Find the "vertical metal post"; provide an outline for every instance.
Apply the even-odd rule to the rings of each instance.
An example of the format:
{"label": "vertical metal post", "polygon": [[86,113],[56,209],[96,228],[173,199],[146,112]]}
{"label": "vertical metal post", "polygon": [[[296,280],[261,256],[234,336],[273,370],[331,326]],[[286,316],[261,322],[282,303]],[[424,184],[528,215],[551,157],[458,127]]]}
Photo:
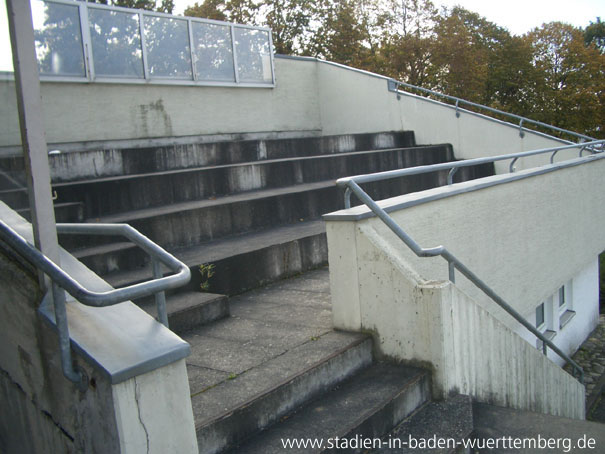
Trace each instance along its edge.
{"label": "vertical metal post", "polygon": [[[12,50],[19,117],[28,188],[28,192],[35,245],[39,250],[59,265],[59,254],[54,209],[52,200],[49,163],[43,121],[39,76],[34,44],[34,35],[30,2],[21,0],[6,0]],[[40,284],[45,289],[49,289],[44,276],[40,274]]]}
{"label": "vertical metal post", "polygon": [[455,283],[455,266],[454,262],[450,261],[448,261],[448,268],[449,280],[453,283]]}
{"label": "vertical metal post", "polygon": [[346,209],[352,208],[351,207],[351,193],[352,193],[351,189],[347,186],[344,193],[344,205]]}
{"label": "vertical metal post", "polygon": [[[158,317],[158,321],[168,328],[169,327],[168,322],[166,307],[165,291],[162,291],[155,294],[155,299]],[[161,269],[161,262],[152,256],[152,261],[153,275],[155,279],[159,279],[163,277]]]}
{"label": "vertical metal post", "polygon": [[63,373],[69,380],[78,385],[79,389],[84,392],[87,388],[88,384],[88,380],[85,374],[80,371],[74,370],[72,360],[67,316],[66,309],[66,302],[65,291],[56,284],[52,282],[52,292],[55,317],[55,321],[58,331],[60,353]]}

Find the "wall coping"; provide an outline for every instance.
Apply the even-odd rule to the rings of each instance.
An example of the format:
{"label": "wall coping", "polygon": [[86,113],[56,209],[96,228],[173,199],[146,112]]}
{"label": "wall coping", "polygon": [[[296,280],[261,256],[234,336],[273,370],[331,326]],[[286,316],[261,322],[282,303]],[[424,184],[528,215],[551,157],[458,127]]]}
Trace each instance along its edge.
{"label": "wall coping", "polygon": [[[552,172],[565,168],[586,164],[599,159],[605,159],[605,152],[594,155],[578,158],[512,173],[495,175],[474,180],[439,187],[427,190],[398,196],[378,201],[376,203],[388,213],[434,201],[503,184]],[[358,221],[376,216],[365,204],[322,215],[325,221]]]}
{"label": "wall coping", "polygon": [[[190,354],[190,345],[154,319],[133,303],[129,301],[112,306],[99,308],[83,305],[68,294],[66,308],[72,347],[113,384],[121,383],[131,378],[168,365],[186,357]],[[106,291],[112,289],[110,285],[90,270],[61,247],[61,267],[86,287],[94,291]],[[0,217],[10,226],[26,239],[33,244],[32,225],[0,201]],[[43,320],[56,329],[53,306],[50,295],[46,294],[38,310]]]}

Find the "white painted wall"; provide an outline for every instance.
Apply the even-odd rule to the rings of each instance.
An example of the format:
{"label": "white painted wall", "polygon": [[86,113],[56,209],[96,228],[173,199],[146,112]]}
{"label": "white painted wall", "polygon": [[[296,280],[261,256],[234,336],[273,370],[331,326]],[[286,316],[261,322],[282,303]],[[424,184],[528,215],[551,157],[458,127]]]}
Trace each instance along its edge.
{"label": "white painted wall", "polygon": [[[327,228],[334,325],[346,330],[375,332],[379,348],[384,354],[434,366],[441,393],[456,388],[486,400],[493,392],[504,406],[513,401],[519,408],[534,409],[532,399],[514,394],[526,392],[540,400],[539,390],[546,387],[568,396],[580,391],[561,385],[563,379],[549,365],[534,371],[532,364],[546,358],[535,348],[535,338],[521,347],[514,332],[521,332],[518,322],[457,272],[454,296],[441,295],[437,299],[446,305],[442,312],[435,312],[438,305],[426,294],[440,291],[448,277],[447,263],[441,258],[418,258],[376,217],[354,221],[344,217],[369,212],[364,206],[329,214]],[[478,185],[505,180],[506,176],[501,175],[397,197],[380,202],[383,208],[425,199],[430,200],[391,212],[393,219],[424,248],[443,245],[519,312],[535,323],[535,307],[572,279],[576,317],[554,338],[555,344],[570,354],[597,324],[598,302],[596,257],[605,247],[605,233],[593,226],[605,223],[605,196],[597,188],[605,170],[605,157],[597,157],[573,166],[546,166],[543,173],[518,172],[527,178],[473,190]],[[579,408],[546,400],[541,411],[556,414],[579,415]],[[430,197],[449,194],[461,189],[468,191],[431,201]],[[459,342],[452,353],[442,352],[454,341]],[[506,382],[493,381],[499,375],[506,376]],[[515,364],[515,373],[508,376],[510,364]],[[450,377],[450,368],[457,369],[455,378]],[[527,388],[516,389],[517,381]],[[443,356],[456,359],[445,363]]]}
{"label": "white painted wall", "polygon": [[[596,190],[605,170],[605,159],[601,157],[584,164],[560,169],[555,171],[444,198],[402,209],[391,214],[400,226],[423,247],[445,246],[480,277],[521,314],[531,314],[537,304],[556,292],[560,286],[579,273],[605,249],[605,237],[602,231],[594,227],[605,223],[605,193]],[[441,258],[418,258],[376,217],[359,222],[371,224],[394,251],[398,252],[424,280],[442,280],[448,277],[447,263]],[[483,179],[401,196],[381,202],[383,206],[396,205],[426,197],[447,194],[458,189],[471,189],[478,184],[501,181],[507,175],[499,175]],[[510,328],[515,329],[516,322],[458,273],[457,285]],[[352,236],[350,222],[340,222],[340,226],[329,227],[343,231],[339,235]],[[368,208],[361,207],[339,212],[333,218],[341,214],[369,212]],[[520,176],[530,171],[520,171]]]}
{"label": "white painted wall", "polygon": [[579,419],[584,419],[584,387],[578,382],[482,308],[456,286],[448,282],[425,281],[412,270],[401,256],[369,222],[350,228],[341,229],[338,222],[328,222],[330,271],[334,321],[336,328],[373,331],[379,351],[395,359],[430,368],[433,372],[433,396],[444,398],[451,392],[467,394],[482,402]]}
{"label": "white painted wall", "polygon": [[[541,134],[526,132],[524,138],[519,137],[518,126],[492,121],[488,117],[462,112],[458,119],[452,106],[410,94],[403,94],[398,101],[396,94],[388,91],[387,78],[336,64],[309,59],[275,58],[276,88],[247,88],[203,87],[149,84],[61,83],[45,82],[41,84],[47,140],[51,144],[68,145],[72,148],[109,140],[108,147],[133,146],[126,141],[164,140],[164,144],[183,143],[183,137],[191,137],[192,143],[202,136],[240,134],[297,133],[301,135],[317,134],[330,135],[398,130],[414,130],[419,144],[452,143],[457,158],[463,159],[516,152],[560,145],[560,141]],[[0,80],[0,149],[15,147],[20,141],[13,82]],[[526,159],[516,164],[518,170],[547,162],[548,157]],[[498,173],[508,171],[508,163],[501,163],[496,165]],[[572,152],[564,152],[556,160],[569,158]]]}

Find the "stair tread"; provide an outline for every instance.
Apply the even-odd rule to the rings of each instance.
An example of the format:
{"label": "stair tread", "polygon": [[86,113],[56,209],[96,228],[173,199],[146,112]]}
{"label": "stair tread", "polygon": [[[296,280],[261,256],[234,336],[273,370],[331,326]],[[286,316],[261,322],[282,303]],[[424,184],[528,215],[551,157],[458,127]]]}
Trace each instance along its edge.
{"label": "stair tread", "polygon": [[[571,451],[562,445],[556,448],[543,450],[550,453],[579,452],[573,448],[577,440],[595,439],[594,446],[596,450],[605,445],[605,424],[583,420],[578,420],[509,408],[505,408],[481,403],[473,403],[475,434],[477,439],[495,439],[505,437],[510,437],[522,439],[533,439],[537,440],[539,435],[544,439],[569,439],[571,443]],[[494,454],[507,453],[512,451],[501,446],[497,449],[490,449]],[[537,450],[526,447],[525,449],[515,449],[515,453],[533,453]]]}
{"label": "stair tread", "polygon": [[252,165],[268,165],[276,163],[302,161],[316,159],[331,159],[346,156],[373,154],[398,150],[424,149],[444,145],[442,144],[436,144],[432,145],[420,145],[409,147],[400,147],[372,150],[365,150],[349,152],[342,152],[327,154],[261,160],[227,164],[201,166],[153,172],[140,173],[94,178],[53,183],[53,187],[59,188],[82,184],[91,184],[120,181],[139,178],[146,178],[164,175],[171,175],[202,171],[219,169],[245,167]]}
{"label": "stair tread", "polygon": [[299,184],[283,187],[248,191],[214,198],[177,203],[168,205],[132,211],[89,219],[87,222],[116,223],[126,223],[143,219],[187,211],[234,203],[248,202],[253,200],[288,194],[300,193],[335,186],[335,180],[326,180],[317,182]]}
{"label": "stair tread", "polygon": [[[283,452],[285,448],[282,441],[286,439],[294,440],[304,438],[323,440],[325,450],[328,440],[338,437],[342,439],[352,435],[364,421],[378,411],[383,409],[396,397],[408,389],[412,389],[427,374],[422,370],[385,362],[375,364],[359,373],[319,399],[302,408],[284,420],[235,449],[234,452],[243,453],[276,453]],[[367,437],[380,436],[381,434],[364,433],[359,436]],[[320,448],[308,452],[321,452]]]}
{"label": "stair tread", "polygon": [[434,454],[446,454],[457,452],[459,445],[442,447],[434,446],[421,448],[422,445],[411,446],[410,436],[419,444],[433,439],[439,440],[460,442],[465,439],[469,439],[473,431],[473,410],[471,397],[464,395],[455,395],[444,401],[433,401],[428,403],[411,416],[396,427],[387,436],[383,437],[383,448],[371,452],[377,454],[408,454],[427,452]]}
{"label": "stair tread", "polygon": [[[194,266],[205,263],[212,263],[224,258],[242,254],[277,244],[285,243],[306,237],[325,233],[325,225],[323,220],[315,220],[253,232],[220,239],[199,245],[171,251],[171,253],[188,266]],[[103,276],[112,286],[117,287],[147,279],[151,276],[151,271],[147,268],[128,271],[121,271]],[[87,254],[87,250],[83,249],[78,252],[81,257]]]}
{"label": "stair tread", "polygon": [[[198,292],[190,291],[168,296],[166,303],[166,308],[168,315],[174,314],[190,310],[192,308],[198,306],[212,303],[218,300],[226,298],[226,295],[204,292]],[[151,300],[138,305],[140,307],[151,315],[155,317],[157,313],[155,301]]]}

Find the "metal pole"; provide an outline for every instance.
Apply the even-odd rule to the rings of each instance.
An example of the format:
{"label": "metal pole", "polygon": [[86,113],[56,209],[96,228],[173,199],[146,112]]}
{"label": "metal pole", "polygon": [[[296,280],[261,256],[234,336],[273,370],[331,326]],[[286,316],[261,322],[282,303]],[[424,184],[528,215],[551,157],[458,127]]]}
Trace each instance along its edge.
{"label": "metal pole", "polygon": [[[155,294],[155,299],[158,317],[158,321],[168,328],[169,328],[166,306],[165,292],[162,291]],[[161,269],[161,263],[154,257],[152,257],[152,261],[153,275],[155,279],[159,279],[163,277]]]}
{"label": "metal pole", "polygon": [[[53,261],[59,265],[59,253],[51,188],[50,174],[43,119],[39,77],[34,44],[34,35],[30,2],[22,0],[6,0],[8,18],[12,49],[18,109],[28,188],[28,193],[35,245],[39,250]],[[39,278],[43,289],[50,288],[41,272]]]}

